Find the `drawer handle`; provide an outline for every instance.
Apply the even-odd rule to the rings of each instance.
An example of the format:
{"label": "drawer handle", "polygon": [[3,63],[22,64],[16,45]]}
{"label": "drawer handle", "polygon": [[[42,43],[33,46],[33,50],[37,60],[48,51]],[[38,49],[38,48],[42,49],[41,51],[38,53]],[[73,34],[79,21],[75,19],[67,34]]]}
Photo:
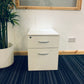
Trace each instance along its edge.
{"label": "drawer handle", "polygon": [[49,43],[49,41],[37,41],[40,43]]}
{"label": "drawer handle", "polygon": [[48,55],[48,53],[38,53],[38,55]]}

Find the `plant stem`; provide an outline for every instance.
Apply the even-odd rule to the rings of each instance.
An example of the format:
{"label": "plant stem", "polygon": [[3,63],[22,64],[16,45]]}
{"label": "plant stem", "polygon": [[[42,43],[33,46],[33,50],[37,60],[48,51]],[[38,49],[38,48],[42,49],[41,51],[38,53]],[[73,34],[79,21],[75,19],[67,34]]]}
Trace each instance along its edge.
{"label": "plant stem", "polygon": [[1,26],[2,28],[1,23],[0,21],[0,49],[2,49],[2,34],[1,36],[2,32],[2,30]]}
{"label": "plant stem", "polygon": [[8,36],[7,25],[7,20],[6,22],[6,29],[5,36],[6,34],[5,38],[6,36],[5,43],[5,47],[8,48]]}
{"label": "plant stem", "polygon": [[2,24],[2,38],[3,44],[3,48],[5,48],[5,21],[3,19]]}

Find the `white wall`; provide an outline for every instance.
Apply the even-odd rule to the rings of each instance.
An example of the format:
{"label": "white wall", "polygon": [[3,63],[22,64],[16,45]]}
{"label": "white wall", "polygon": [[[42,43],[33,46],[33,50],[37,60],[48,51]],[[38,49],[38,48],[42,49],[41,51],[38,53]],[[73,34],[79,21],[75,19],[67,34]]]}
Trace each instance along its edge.
{"label": "white wall", "polygon": [[[83,1],[82,7],[81,11],[71,11],[55,10],[34,10],[22,9],[18,9],[17,11],[20,16],[20,24],[19,26],[15,26],[15,28],[10,28],[11,26],[8,28],[10,29],[9,32],[9,41],[13,43],[15,46],[15,51],[26,51],[27,49],[27,33],[30,27],[31,28],[41,28],[39,27],[46,28],[51,27],[55,29],[56,31],[60,33],[60,45],[59,50],[84,50],[84,0]],[[72,43],[69,43],[68,41],[68,37],[70,37],[73,36],[76,38],[76,42]]]}

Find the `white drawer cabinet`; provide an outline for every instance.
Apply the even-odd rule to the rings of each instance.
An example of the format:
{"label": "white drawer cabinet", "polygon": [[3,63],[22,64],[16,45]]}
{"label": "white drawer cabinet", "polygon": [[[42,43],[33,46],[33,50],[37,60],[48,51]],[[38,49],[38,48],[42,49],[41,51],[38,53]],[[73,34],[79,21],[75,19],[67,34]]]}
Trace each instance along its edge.
{"label": "white drawer cabinet", "polygon": [[[59,37],[57,36],[52,36],[46,35],[48,36],[28,36],[28,48],[47,48],[52,47],[50,48],[54,47],[58,47],[59,41],[58,43]],[[31,39],[30,40],[30,38],[31,38]]]}
{"label": "white drawer cabinet", "polygon": [[28,58],[29,60],[29,64],[28,62],[29,68],[29,70],[51,70],[55,69],[53,70],[58,69],[58,54],[57,56],[58,52],[58,49],[56,48],[52,48],[54,49],[30,49],[28,50],[29,54],[28,52],[29,56]]}
{"label": "white drawer cabinet", "polygon": [[58,47],[59,43],[59,34],[52,29],[40,29],[36,30],[38,29],[34,30],[35,29],[31,30],[28,32],[28,69],[29,71],[40,70],[57,70],[58,68],[58,49],[59,45]]}

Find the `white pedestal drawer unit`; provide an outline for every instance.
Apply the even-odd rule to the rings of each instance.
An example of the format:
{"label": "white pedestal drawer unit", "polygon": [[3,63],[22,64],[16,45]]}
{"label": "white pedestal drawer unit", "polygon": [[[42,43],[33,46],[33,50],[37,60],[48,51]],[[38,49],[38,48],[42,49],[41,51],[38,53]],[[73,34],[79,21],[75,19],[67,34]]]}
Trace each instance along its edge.
{"label": "white pedestal drawer unit", "polygon": [[28,70],[31,71],[46,70],[58,70],[58,54],[59,40],[59,34],[54,30],[49,28],[47,29],[30,29],[30,31],[28,33]]}

